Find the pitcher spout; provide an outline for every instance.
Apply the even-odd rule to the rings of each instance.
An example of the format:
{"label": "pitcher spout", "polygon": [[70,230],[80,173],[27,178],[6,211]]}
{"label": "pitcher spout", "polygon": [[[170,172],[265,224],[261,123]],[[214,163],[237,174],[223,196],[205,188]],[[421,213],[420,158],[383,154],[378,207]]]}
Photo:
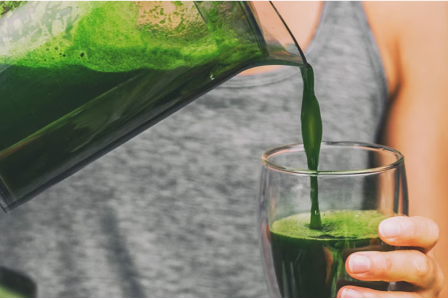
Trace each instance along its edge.
{"label": "pitcher spout", "polygon": [[272,1],[252,1],[250,2],[242,2],[247,18],[253,25],[254,30],[257,34],[259,45],[265,55],[264,65],[289,65],[301,67],[307,64],[304,54],[291,31]]}
{"label": "pitcher spout", "polygon": [[258,44],[256,51],[257,54],[246,60],[247,64],[237,71],[241,72],[245,69],[262,65],[289,65],[301,67],[306,64],[306,59],[291,31],[276,8],[274,3],[270,1],[241,1],[237,3],[225,2],[194,1],[195,5],[203,20],[214,37],[217,45],[233,45],[232,52],[239,50],[232,42],[227,40],[222,40],[223,35],[228,38],[233,36],[240,46],[246,50],[254,45]]}

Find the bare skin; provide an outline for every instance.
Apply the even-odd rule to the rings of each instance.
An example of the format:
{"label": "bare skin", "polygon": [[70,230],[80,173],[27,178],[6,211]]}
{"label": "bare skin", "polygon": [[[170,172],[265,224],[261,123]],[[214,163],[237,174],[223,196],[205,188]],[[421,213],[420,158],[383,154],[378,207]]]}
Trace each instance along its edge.
{"label": "bare skin", "polygon": [[[370,25],[377,42],[386,74],[389,96],[389,112],[382,143],[400,150],[406,158],[407,177],[410,197],[410,215],[415,217],[397,217],[384,220],[379,227],[379,236],[387,243],[398,246],[412,246],[420,250],[403,250],[386,253],[370,251],[350,255],[346,263],[347,272],[353,277],[362,280],[406,281],[414,285],[413,292],[383,292],[357,287],[344,287],[338,292],[338,297],[448,297],[448,284],[444,284],[443,273],[448,274],[448,216],[448,177],[445,173],[448,168],[448,135],[445,130],[447,121],[445,115],[448,110],[448,82],[448,2],[364,2],[364,7]],[[317,27],[322,7],[320,2],[280,2],[274,2],[304,50],[309,44]],[[277,66],[268,66],[245,71],[242,76],[274,70]],[[435,260],[434,252],[439,254]]]}

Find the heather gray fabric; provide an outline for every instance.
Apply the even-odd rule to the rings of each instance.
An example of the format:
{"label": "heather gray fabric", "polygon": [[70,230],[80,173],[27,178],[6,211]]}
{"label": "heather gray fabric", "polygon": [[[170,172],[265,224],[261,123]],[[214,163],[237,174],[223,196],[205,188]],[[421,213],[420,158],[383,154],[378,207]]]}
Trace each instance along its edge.
{"label": "heather gray fabric", "polygon": [[[266,74],[234,78],[46,192],[34,200],[0,219],[0,264],[26,272],[37,281],[40,297],[268,297],[261,264],[256,226],[258,181],[261,154],[266,150],[284,144],[300,142],[300,112],[302,85],[299,69],[283,68]],[[326,4],[317,33],[306,54],[316,73],[316,93],[320,102],[324,124],[324,140],[352,140],[368,142],[375,141],[385,105],[387,91],[380,59],[360,3],[331,2]]]}

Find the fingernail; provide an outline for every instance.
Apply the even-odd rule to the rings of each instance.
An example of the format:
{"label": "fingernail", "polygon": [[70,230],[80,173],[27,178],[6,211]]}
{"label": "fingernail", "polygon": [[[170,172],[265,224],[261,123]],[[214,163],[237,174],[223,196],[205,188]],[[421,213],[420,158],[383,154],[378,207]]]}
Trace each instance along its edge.
{"label": "fingernail", "polygon": [[393,238],[399,236],[400,232],[400,227],[397,223],[392,220],[385,220],[379,224],[379,231],[382,237],[391,238]]}
{"label": "fingernail", "polygon": [[350,272],[355,273],[364,273],[370,270],[370,260],[363,256],[354,254],[350,256],[348,265]]}
{"label": "fingernail", "polygon": [[362,298],[362,294],[359,292],[355,290],[347,288],[344,288],[341,293],[341,298]]}

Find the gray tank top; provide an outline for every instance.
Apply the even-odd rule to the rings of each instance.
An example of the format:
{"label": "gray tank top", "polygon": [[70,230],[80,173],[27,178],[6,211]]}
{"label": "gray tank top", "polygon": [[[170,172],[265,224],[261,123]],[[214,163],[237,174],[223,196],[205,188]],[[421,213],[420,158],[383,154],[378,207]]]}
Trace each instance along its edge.
{"label": "gray tank top", "polygon": [[[301,142],[300,115],[302,84],[299,69],[286,67],[268,73],[235,77],[168,118],[8,215],[0,216],[0,264],[29,274],[37,281],[39,297],[268,297],[262,266],[257,233],[257,195],[261,155],[266,150],[280,145]],[[386,104],[387,89],[384,72],[377,48],[360,2],[330,2],[325,5],[315,37],[305,53],[316,73],[316,94],[320,102],[323,120],[324,140],[375,142]]]}

